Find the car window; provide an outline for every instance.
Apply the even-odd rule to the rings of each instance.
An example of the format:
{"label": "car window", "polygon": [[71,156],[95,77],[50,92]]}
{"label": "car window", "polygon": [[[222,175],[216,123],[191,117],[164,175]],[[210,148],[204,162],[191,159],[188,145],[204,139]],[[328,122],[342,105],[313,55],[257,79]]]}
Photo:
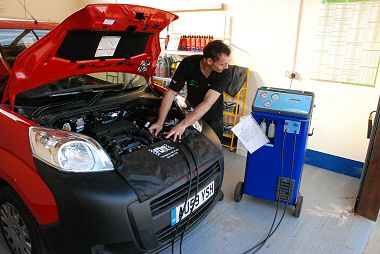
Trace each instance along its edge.
{"label": "car window", "polygon": [[45,30],[39,29],[41,30],[25,29],[0,29],[0,53],[2,58],[8,63],[10,67],[12,67],[17,56],[27,48],[34,44],[38,40],[47,34],[51,30]]}

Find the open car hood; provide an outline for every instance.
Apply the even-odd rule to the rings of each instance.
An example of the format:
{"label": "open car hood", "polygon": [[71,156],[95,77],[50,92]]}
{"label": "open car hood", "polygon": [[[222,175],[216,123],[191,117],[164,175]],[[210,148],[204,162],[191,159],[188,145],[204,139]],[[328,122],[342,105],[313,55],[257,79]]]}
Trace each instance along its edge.
{"label": "open car hood", "polygon": [[95,4],[87,6],[73,14],[66,19],[45,36],[23,52],[17,57],[7,84],[2,103],[9,101],[12,110],[14,106],[15,99],[18,94],[45,84],[62,79],[97,72],[126,72],[149,77],[153,75],[158,57],[160,53],[159,33],[167,26],[179,17],[171,13],[153,8],[133,5],[115,4]]}

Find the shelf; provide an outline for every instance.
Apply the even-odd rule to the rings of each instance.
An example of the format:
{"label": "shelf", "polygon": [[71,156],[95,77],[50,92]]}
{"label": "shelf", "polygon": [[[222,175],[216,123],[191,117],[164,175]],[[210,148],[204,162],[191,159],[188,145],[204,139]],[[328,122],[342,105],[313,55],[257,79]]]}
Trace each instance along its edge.
{"label": "shelf", "polygon": [[203,54],[203,52],[197,51],[188,51],[172,50],[163,50],[162,49],[161,54],[178,55],[186,55],[186,56],[198,54]]}
{"label": "shelf", "polygon": [[171,78],[166,77],[154,76],[154,78],[155,80],[166,81],[170,82],[171,80]]}
{"label": "shelf", "polygon": [[233,133],[223,133],[224,138],[225,137],[232,138],[233,137]]}
{"label": "shelf", "polygon": [[223,114],[229,116],[237,116],[235,113],[226,111],[223,111]]}
{"label": "shelf", "polygon": [[236,147],[228,145],[229,144],[222,144],[223,147],[229,148],[229,149],[231,152],[236,150]]}

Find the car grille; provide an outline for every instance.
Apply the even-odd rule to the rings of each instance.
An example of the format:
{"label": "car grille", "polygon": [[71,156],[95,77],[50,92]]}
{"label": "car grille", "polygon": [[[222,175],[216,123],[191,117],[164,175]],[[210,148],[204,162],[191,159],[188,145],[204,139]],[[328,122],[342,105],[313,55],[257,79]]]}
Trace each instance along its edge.
{"label": "car grille", "polygon": [[[189,182],[164,195],[156,199],[151,202],[151,210],[153,217],[162,213],[166,212],[171,209],[182,200],[185,200],[188,192]],[[164,243],[169,240],[173,237],[175,232],[176,226],[169,225],[164,228],[160,229],[156,232],[157,239],[159,243]],[[220,167],[218,162],[216,162],[199,175],[199,187],[206,183],[211,177],[220,171]],[[189,222],[189,227],[195,223],[200,219],[202,214],[211,206],[212,202],[216,197],[218,193],[215,193],[213,197],[206,201],[202,206],[192,213],[191,218]],[[190,196],[195,195],[196,189],[196,179],[195,177],[192,183],[191,194]],[[182,232],[183,229],[186,222],[187,217],[179,226],[178,233]],[[215,188],[217,191],[219,183],[215,183]]]}

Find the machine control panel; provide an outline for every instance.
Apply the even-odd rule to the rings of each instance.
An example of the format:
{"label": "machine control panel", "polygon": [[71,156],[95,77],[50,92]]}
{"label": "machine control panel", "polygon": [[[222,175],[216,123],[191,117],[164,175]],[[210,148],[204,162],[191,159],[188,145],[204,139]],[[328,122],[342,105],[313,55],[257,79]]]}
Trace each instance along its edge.
{"label": "machine control panel", "polygon": [[296,116],[304,118],[310,118],[312,113],[313,104],[314,98],[314,93],[310,92],[301,91],[285,89],[274,88],[266,87],[258,88],[254,101],[253,106],[253,111],[257,111]]}
{"label": "machine control panel", "polygon": [[288,120],[285,120],[284,127],[284,132],[292,133],[295,134],[299,134],[300,132],[301,122]]}

